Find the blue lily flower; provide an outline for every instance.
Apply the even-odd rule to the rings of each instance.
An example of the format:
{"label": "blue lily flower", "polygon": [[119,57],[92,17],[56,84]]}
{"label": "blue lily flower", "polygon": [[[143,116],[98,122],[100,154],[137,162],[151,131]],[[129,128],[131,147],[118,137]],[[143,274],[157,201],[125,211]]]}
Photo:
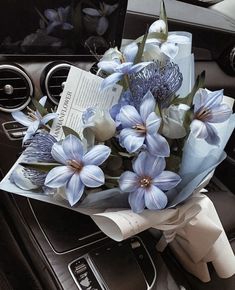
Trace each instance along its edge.
{"label": "blue lily flower", "polygon": [[103,3],[98,4],[100,5],[100,9],[90,8],[84,8],[82,11],[86,14],[91,17],[97,17],[99,18],[98,23],[96,29],[97,34],[101,36],[102,35],[107,31],[109,24],[108,16],[114,12],[117,8],[119,4],[117,3],[113,5],[110,5],[103,2]]}
{"label": "blue lily flower", "polygon": [[153,155],[157,155],[163,157],[169,156],[170,152],[169,144],[164,137],[157,133],[159,129],[161,123],[161,119],[157,116],[155,112],[156,102],[153,96],[149,90],[144,97],[140,107],[139,113],[134,106],[127,105],[122,107],[118,115],[118,119],[120,122],[123,129],[120,131],[119,138],[119,142],[121,146],[125,148],[129,153],[133,153],[140,149],[144,144],[147,150]]}
{"label": "blue lily flower", "polygon": [[151,210],[162,209],[166,207],[168,200],[166,194],[163,192],[175,187],[181,180],[180,176],[173,172],[169,171],[164,171],[166,164],[165,159],[161,157],[157,157],[153,156],[146,152],[141,152],[138,157],[133,163],[133,171],[127,171],[122,174],[119,181],[119,186],[121,191],[129,193],[128,199],[132,210],[137,213],[141,213],[144,209],[146,207]]}
{"label": "blue lily flower", "polygon": [[66,7],[59,7],[57,10],[53,9],[46,9],[44,12],[44,14],[49,21],[49,24],[46,30],[49,35],[56,27],[60,27],[64,30],[69,30],[73,29],[73,25],[67,22],[68,15],[70,11],[70,7],[68,6]]}
{"label": "blue lily flower", "polygon": [[199,89],[197,93],[195,94],[193,102],[194,106],[194,119],[190,125],[191,131],[197,138],[205,139],[206,142],[212,145],[217,145],[221,142],[217,131],[215,127],[210,123],[221,123],[229,119],[232,113],[231,108],[226,104],[222,104],[223,98],[223,90],[220,90],[212,92],[206,89]]}
{"label": "blue lily flower", "polygon": [[98,64],[98,67],[104,71],[109,73],[112,75],[110,75],[104,79],[101,85],[101,89],[103,89],[113,85],[122,79],[125,75],[129,75],[138,72],[151,63],[149,62],[143,62],[135,64],[134,65],[134,61],[138,51],[138,45],[134,42],[125,47],[125,48],[122,55],[120,52],[120,57],[118,58],[116,57],[112,59],[110,59],[110,55],[106,56],[105,54],[104,56]]}
{"label": "blue lily flower", "polygon": [[[42,116],[38,110],[34,111],[30,109],[29,110],[28,115],[24,114],[23,112],[19,111],[12,112],[12,116],[16,121],[25,126],[28,127],[28,128],[25,135],[23,139],[23,143],[24,143],[32,137],[36,132],[39,128],[44,126],[51,120],[57,117],[57,113],[49,113],[44,116]],[[44,108],[46,101],[47,97],[45,96],[39,100],[39,102]]]}
{"label": "blue lily flower", "polygon": [[85,186],[92,188],[102,186],[105,180],[103,171],[98,166],[102,164],[109,156],[111,151],[110,148],[104,145],[95,145],[92,149],[85,153],[83,148],[83,144],[78,138],[73,135],[68,135],[62,142],[58,142],[53,145],[51,154],[55,160],[59,162],[63,166],[58,166],[49,171],[45,181],[45,185],[52,188],[58,188],[65,187],[65,192],[71,206],[72,206],[79,201],[83,194]]}

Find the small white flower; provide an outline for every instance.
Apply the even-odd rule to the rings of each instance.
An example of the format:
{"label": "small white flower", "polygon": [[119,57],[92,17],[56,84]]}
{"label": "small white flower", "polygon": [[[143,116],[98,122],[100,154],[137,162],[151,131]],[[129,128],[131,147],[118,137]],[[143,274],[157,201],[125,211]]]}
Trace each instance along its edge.
{"label": "small white flower", "polygon": [[111,138],[115,135],[116,129],[116,124],[114,120],[111,117],[109,112],[105,110],[101,110],[97,108],[89,108],[83,115],[84,128],[83,133],[84,136],[88,141],[93,139],[93,138],[98,141],[103,142]]}
{"label": "small white flower", "polygon": [[163,125],[162,132],[164,136],[171,139],[175,139],[182,138],[186,135],[186,131],[183,125],[185,116],[185,114],[190,108],[190,107],[184,104],[177,105],[179,106],[172,105],[169,107],[165,109],[163,109],[162,114]]}

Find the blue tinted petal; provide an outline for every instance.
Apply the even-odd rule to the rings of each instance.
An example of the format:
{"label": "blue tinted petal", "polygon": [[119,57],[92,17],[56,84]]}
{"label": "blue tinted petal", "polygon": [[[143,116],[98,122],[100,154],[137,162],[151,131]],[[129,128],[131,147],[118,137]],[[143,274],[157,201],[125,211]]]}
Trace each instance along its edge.
{"label": "blue tinted petal", "polygon": [[152,155],[148,153],[146,156],[145,165],[145,170],[144,168],[145,175],[146,175],[153,178],[157,176],[162,173],[162,172],[165,168],[166,165],[165,158],[161,157],[157,157]]}
{"label": "blue tinted petal", "polygon": [[169,190],[175,187],[181,180],[180,176],[173,172],[169,171],[163,171],[160,175],[156,176],[152,181],[152,183],[160,189],[164,191]]}
{"label": "blue tinted petal", "polygon": [[116,72],[118,73],[114,73],[104,79],[101,84],[101,89],[104,89],[114,85],[115,84],[120,80],[122,79],[123,75],[123,73]]}
{"label": "blue tinted petal", "polygon": [[145,175],[146,174],[145,169],[146,164],[147,166],[146,162],[147,156],[148,158],[148,153],[146,152],[141,152],[138,156],[133,162],[132,167],[133,165],[133,170],[137,173],[138,177],[139,175],[140,177]]}
{"label": "blue tinted petal", "polygon": [[208,122],[213,123],[220,123],[225,121],[228,120],[232,113],[232,111],[230,107],[226,104],[220,104],[222,105],[217,105],[213,107],[210,111],[210,113],[207,119]]}
{"label": "blue tinted petal", "polygon": [[146,126],[147,132],[148,134],[152,134],[157,133],[161,124],[161,119],[157,116],[155,112],[153,112],[147,117],[146,122]]}
{"label": "blue tinted petal", "polygon": [[25,114],[21,111],[14,111],[16,112],[12,112],[11,114],[14,119],[21,124],[28,127],[29,126],[31,125],[33,121]]}
{"label": "blue tinted petal", "polygon": [[58,15],[56,10],[52,9],[46,9],[44,12],[44,14],[48,20],[53,21],[58,20]]}
{"label": "blue tinted petal", "polygon": [[102,70],[109,73],[113,73],[118,65],[120,64],[120,61],[116,59],[117,60],[109,61],[101,61],[98,63],[98,67]]}
{"label": "blue tinted petal", "polygon": [[65,30],[72,30],[73,29],[73,25],[69,24],[71,23],[64,22],[66,23],[63,23],[62,29]]}
{"label": "blue tinted petal", "polygon": [[48,96],[43,96],[39,101],[40,104],[44,107],[46,103],[47,97]]}
{"label": "blue tinted petal", "polygon": [[130,171],[127,171],[121,174],[119,181],[119,188],[124,192],[130,192],[134,191],[138,189],[138,176],[134,173]]}
{"label": "blue tinted petal", "polygon": [[170,150],[169,145],[165,138],[161,136],[162,135],[155,133],[157,134],[147,134],[146,136],[146,140],[147,150],[152,154],[156,156],[163,157],[168,157],[170,154]]}
{"label": "blue tinted petal", "polygon": [[124,128],[127,127],[131,128],[134,126],[138,125],[143,124],[143,122],[139,114],[135,108],[135,107],[128,105],[126,105],[122,107],[119,114],[119,120],[120,120],[122,125]]}
{"label": "blue tinted petal", "polygon": [[195,95],[193,100],[194,108],[194,112],[196,112],[203,107],[210,109],[214,106],[221,104],[223,97],[223,90],[219,90],[217,91],[211,92],[205,89],[199,89]]}
{"label": "blue tinted petal", "polygon": [[58,188],[63,186],[66,184],[73,174],[75,174],[73,170],[66,166],[58,166],[49,171],[49,172],[46,177],[45,181],[45,185],[49,187],[56,188]]}
{"label": "blue tinted petal", "polygon": [[67,198],[71,206],[72,206],[78,202],[81,198],[83,194],[84,190],[84,185],[81,181],[80,177],[78,174],[74,174],[70,179],[67,184],[65,190]]}
{"label": "blue tinted petal", "polygon": [[42,118],[41,123],[45,125],[46,124],[51,120],[56,119],[54,118],[58,117],[58,114],[56,113],[50,113],[46,115]]}
{"label": "blue tinted petal", "polygon": [[111,152],[111,150],[108,146],[102,145],[96,145],[89,151],[84,155],[83,160],[83,164],[86,165],[87,165],[91,164],[99,166],[100,165],[108,158]]}
{"label": "blue tinted petal", "polygon": [[205,139],[207,143],[213,145],[217,145],[215,146],[219,145],[220,141],[220,139],[218,135],[218,133],[215,127],[211,125],[208,123],[205,124],[207,129],[208,135]]}
{"label": "blue tinted petal", "polygon": [[197,138],[206,139],[208,135],[207,127],[206,127],[205,123],[204,123],[201,121],[196,119],[194,120],[193,120],[190,126],[191,131],[193,135]]}
{"label": "blue tinted petal", "polygon": [[144,142],[145,138],[145,136],[134,136],[128,135],[130,136],[125,137],[122,142],[123,145],[129,153],[133,153],[135,152],[141,148]]}
{"label": "blue tinted petal", "polygon": [[68,135],[63,141],[62,144],[63,150],[65,154],[67,157],[67,159],[81,161],[83,154],[83,144],[76,136],[72,135]]}
{"label": "blue tinted petal", "polygon": [[145,201],[144,197],[145,193],[145,190],[141,188],[140,188],[135,192],[133,192],[129,194],[128,199],[130,205],[133,212],[137,213],[141,213],[144,210],[145,206]]}
{"label": "blue tinted petal", "polygon": [[105,16],[101,16],[98,22],[98,24],[96,30],[97,34],[101,36],[107,31],[109,24],[108,20]]}
{"label": "blue tinted petal", "polygon": [[131,43],[124,48],[123,55],[126,62],[134,62],[136,56],[138,51],[138,44],[137,46],[136,42],[133,42]]}
{"label": "blue tinted petal", "polygon": [[82,11],[86,14],[90,16],[97,16],[97,17],[101,16],[100,12],[96,9],[90,8],[84,8]]}
{"label": "blue tinted petal", "polygon": [[156,102],[151,92],[149,91],[148,91],[143,98],[142,102],[140,106],[140,114],[143,121],[145,122],[149,115],[153,112],[155,112],[156,104]]}
{"label": "blue tinted petal", "polygon": [[67,162],[68,158],[64,151],[62,146],[61,143],[62,142],[58,142],[54,144],[53,143],[51,154],[52,156],[57,162],[67,165]]}
{"label": "blue tinted petal", "polygon": [[147,189],[144,198],[145,196],[145,204],[147,208],[151,210],[162,209],[166,207],[168,201],[167,197],[160,189],[153,185]]}
{"label": "blue tinted petal", "polygon": [[96,187],[98,187],[104,184],[105,180],[103,171],[97,166],[93,165],[87,165],[83,167],[80,173],[80,176],[81,180],[85,186],[93,188]]}
{"label": "blue tinted petal", "polygon": [[131,62],[126,62],[124,63],[123,63],[119,65],[116,67],[116,71],[124,74],[128,74],[130,70],[133,65],[133,63]]}

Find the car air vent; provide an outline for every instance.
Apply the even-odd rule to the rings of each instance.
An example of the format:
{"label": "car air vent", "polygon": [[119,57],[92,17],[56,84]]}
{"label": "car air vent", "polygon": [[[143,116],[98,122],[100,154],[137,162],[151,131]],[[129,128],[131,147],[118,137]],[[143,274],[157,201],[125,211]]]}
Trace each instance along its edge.
{"label": "car air vent", "polygon": [[57,64],[50,69],[48,71],[46,75],[45,80],[44,86],[46,95],[50,98],[53,103],[58,104],[64,87],[64,84],[66,81],[71,65],[67,63],[59,63],[61,64]]}
{"label": "car air vent", "polygon": [[17,110],[21,110],[27,106],[30,101],[30,97],[32,97],[33,93],[33,85],[30,78],[28,76],[21,68],[15,65],[4,64],[0,66],[0,110],[6,112],[12,112]]}

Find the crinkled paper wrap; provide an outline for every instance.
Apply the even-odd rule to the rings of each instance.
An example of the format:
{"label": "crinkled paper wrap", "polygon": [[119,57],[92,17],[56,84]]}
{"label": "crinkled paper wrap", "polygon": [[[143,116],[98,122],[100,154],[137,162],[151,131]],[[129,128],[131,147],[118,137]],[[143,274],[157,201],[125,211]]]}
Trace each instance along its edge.
{"label": "crinkled paper wrap", "polygon": [[168,243],[178,259],[187,271],[191,273],[204,282],[210,281],[210,276],[207,265],[207,261],[212,263],[219,277],[224,278],[231,277],[235,272],[235,257],[214,206],[210,199],[204,195],[196,195],[191,198],[184,204],[179,206],[175,209],[171,209],[155,212],[147,210],[140,214],[134,214],[131,210],[107,211],[103,213],[95,214],[91,216],[96,223],[104,233],[115,240],[120,241],[138,233],[151,227],[163,231],[164,234],[157,246],[158,250],[162,251]]}
{"label": "crinkled paper wrap", "polygon": [[[60,195],[46,195],[41,190],[27,191],[21,189],[11,182],[11,174],[22,160],[23,154],[0,183],[0,189],[26,197],[65,207],[90,216],[105,234],[116,241],[120,241],[137,234],[149,228],[155,228],[163,231],[163,238],[158,245],[158,249],[162,251],[168,242],[175,254],[187,270],[206,283],[210,278],[207,266],[207,262],[212,262],[216,271],[220,277],[225,278],[232,276],[235,272],[235,258],[232,250],[215,209],[208,197],[202,195],[198,195],[200,191],[209,181],[213,174],[213,171],[216,167],[226,156],[223,150],[227,142],[235,127],[235,115],[233,114],[230,119],[222,124],[216,124],[219,135],[222,141],[218,147],[206,144],[202,139],[199,143],[191,136],[184,149],[184,155],[181,168],[181,173],[182,181],[177,189],[166,193],[169,199],[168,208],[160,211],[155,211],[145,210],[140,214],[133,213],[128,207],[127,194],[120,194],[118,188],[90,194],[77,207],[70,207],[67,201],[63,199]],[[225,99],[226,102],[231,101],[231,107],[233,102],[229,99]]]}

